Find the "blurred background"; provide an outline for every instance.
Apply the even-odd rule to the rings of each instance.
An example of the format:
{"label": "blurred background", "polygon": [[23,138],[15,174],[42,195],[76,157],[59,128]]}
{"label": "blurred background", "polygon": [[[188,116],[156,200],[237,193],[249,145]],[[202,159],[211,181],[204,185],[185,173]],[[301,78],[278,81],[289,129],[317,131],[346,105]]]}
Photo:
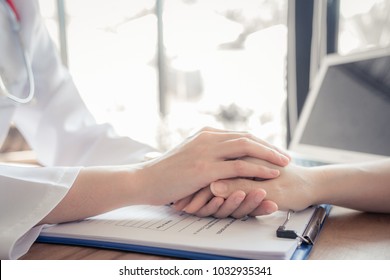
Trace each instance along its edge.
{"label": "blurred background", "polygon": [[[299,1],[275,0],[149,0],[138,1],[117,0],[39,0],[42,13],[50,33],[62,55],[63,61],[68,67],[85,102],[98,121],[111,123],[120,135],[126,135],[164,150],[168,149],[190,134],[204,126],[249,131],[277,145],[285,147],[288,141],[287,107],[288,47],[291,36],[298,30],[316,32],[315,25],[304,23],[301,28],[291,32],[291,17],[295,15],[295,23],[299,20],[298,13],[290,12]],[[323,1],[311,1],[311,21],[321,17],[319,2],[333,7],[333,21],[337,26],[333,35],[334,43],[333,52],[343,54],[390,45],[390,0],[327,0]]]}

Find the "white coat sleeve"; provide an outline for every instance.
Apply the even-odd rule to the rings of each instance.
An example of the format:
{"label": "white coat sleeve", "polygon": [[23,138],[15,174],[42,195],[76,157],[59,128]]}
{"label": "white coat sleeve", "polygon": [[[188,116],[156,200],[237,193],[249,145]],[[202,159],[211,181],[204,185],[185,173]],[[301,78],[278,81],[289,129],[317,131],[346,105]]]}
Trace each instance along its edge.
{"label": "white coat sleeve", "polygon": [[0,194],[0,211],[1,215],[0,230],[0,259],[16,259],[25,254],[39,235],[42,226],[33,227],[54,208],[67,192],[77,176],[80,168],[76,167],[69,168],[57,167],[44,168],[40,167],[27,167],[0,165]]}
{"label": "white coat sleeve", "polygon": [[[19,106],[15,112],[14,121],[36,154],[40,163],[47,166],[63,165],[101,165],[135,163],[143,160],[145,153],[154,150],[150,147],[127,137],[118,137],[111,126],[107,124],[97,124],[80,97],[71,77],[66,68],[62,66],[57,50],[53,44],[42,20],[39,15],[38,8],[36,4],[31,10],[23,8],[21,16],[22,20],[22,33],[28,51],[31,58],[36,87],[36,98],[32,103],[26,106]],[[23,18],[29,20],[23,24]],[[107,92],[107,99],[111,94]],[[128,126],[131,127],[131,119]]]}
{"label": "white coat sleeve", "polygon": [[110,125],[98,125],[85,106],[67,70],[61,64],[57,52],[39,15],[39,8],[36,1],[15,0],[14,2],[20,15],[21,21],[21,35],[27,52],[32,61],[32,66],[36,87],[36,94],[34,99],[31,103],[17,107],[13,116],[14,123],[22,133],[31,147],[36,152],[39,162],[46,167],[32,168],[0,165],[0,259],[18,258],[26,252],[40,233],[41,227],[33,227],[60,202],[72,185],[81,168],[76,166],[97,165],[122,164],[137,162],[143,159],[145,153],[154,150],[148,146],[126,137],[118,137]]}

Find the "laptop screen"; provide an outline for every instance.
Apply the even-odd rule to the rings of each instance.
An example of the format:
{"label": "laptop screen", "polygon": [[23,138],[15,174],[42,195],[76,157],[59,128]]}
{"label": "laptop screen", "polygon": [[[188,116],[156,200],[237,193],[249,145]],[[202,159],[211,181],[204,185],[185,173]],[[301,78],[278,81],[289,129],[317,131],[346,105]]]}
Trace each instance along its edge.
{"label": "laptop screen", "polygon": [[390,55],[333,65],[329,66],[318,89],[317,95],[300,137],[301,144],[372,154],[390,156]]}

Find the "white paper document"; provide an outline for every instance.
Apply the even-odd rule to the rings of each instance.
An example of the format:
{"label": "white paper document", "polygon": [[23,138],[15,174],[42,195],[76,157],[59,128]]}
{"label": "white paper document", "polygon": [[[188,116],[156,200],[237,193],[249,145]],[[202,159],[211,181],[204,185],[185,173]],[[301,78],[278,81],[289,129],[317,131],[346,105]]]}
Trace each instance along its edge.
{"label": "white paper document", "polygon": [[[107,242],[176,250],[236,258],[253,259],[290,259],[298,245],[298,240],[280,238],[276,237],[276,229],[286,221],[286,212],[279,211],[271,215],[239,219],[228,218],[218,219],[210,217],[202,218],[176,211],[167,206],[151,206],[143,205],[126,207],[116,210],[78,222],[67,223],[48,227],[41,232],[42,237],[64,238],[102,242]],[[304,231],[315,209],[310,207],[304,211],[292,214],[287,226],[300,234]]]}

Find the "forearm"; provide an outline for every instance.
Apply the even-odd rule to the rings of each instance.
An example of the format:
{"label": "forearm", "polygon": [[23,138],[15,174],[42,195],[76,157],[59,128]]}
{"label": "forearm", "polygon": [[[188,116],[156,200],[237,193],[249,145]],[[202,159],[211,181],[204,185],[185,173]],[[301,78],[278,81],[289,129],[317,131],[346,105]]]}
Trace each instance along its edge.
{"label": "forearm", "polygon": [[317,168],[318,178],[317,184],[313,185],[315,195],[316,203],[325,203],[371,212],[383,212],[390,213],[390,159],[368,163],[364,163],[351,165],[336,165]]}
{"label": "forearm", "polygon": [[96,215],[121,207],[133,204],[144,203],[140,185],[138,182],[137,168],[121,167],[89,167],[82,169],[74,183],[64,198],[39,224],[50,223],[58,223],[77,220]]}

